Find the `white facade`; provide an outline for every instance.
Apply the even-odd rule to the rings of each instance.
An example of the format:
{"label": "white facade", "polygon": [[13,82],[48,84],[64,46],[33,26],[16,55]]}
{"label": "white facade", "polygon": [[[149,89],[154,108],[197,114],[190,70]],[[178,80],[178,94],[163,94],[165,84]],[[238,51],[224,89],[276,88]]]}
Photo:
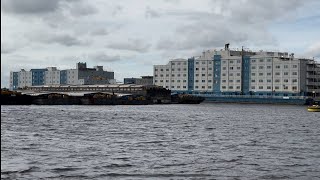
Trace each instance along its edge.
{"label": "white facade", "polygon": [[154,66],[154,80],[153,78],[154,84],[161,86],[162,86],[169,89],[176,90],[186,90],[188,89],[187,85],[188,73],[188,63],[186,59],[176,59],[171,61],[166,65],[164,65]]}
{"label": "white facade", "polygon": [[58,71],[56,67],[48,67],[47,69],[49,70],[45,72],[45,84],[48,85],[56,85],[60,84],[60,71],[59,69]]}
{"label": "white facade", "polygon": [[[217,88],[222,93],[233,93],[249,94],[250,92],[267,95],[279,93],[284,94],[290,93],[293,94],[298,94],[301,92],[305,92],[306,77],[312,77],[307,75],[306,60],[295,58],[291,55],[285,52],[253,52],[251,51],[245,52],[244,57],[241,56],[242,51],[234,51],[226,50],[218,51],[217,50],[203,52],[201,56],[194,58],[192,67],[188,67],[188,60],[172,60],[166,65],[154,65],[154,84],[175,91],[217,92]],[[214,55],[220,55],[219,59],[220,65],[216,69],[215,64]],[[312,80],[312,84],[318,83],[317,87],[320,87],[318,80]],[[190,75],[189,73],[190,68],[193,69],[194,74]],[[189,83],[187,78],[191,76]],[[215,68],[219,74],[215,73]]]}
{"label": "white facade", "polygon": [[19,88],[23,88],[32,86],[51,85],[73,85],[96,84],[113,84],[117,81],[114,78],[114,72],[108,71],[104,71],[102,66],[96,66],[93,68],[87,68],[86,63],[82,63],[78,62],[77,65],[77,69],[58,70],[56,67],[49,67],[41,69],[32,69],[29,71],[22,70],[17,72],[10,72],[10,81],[9,79],[10,84],[9,88],[12,90],[15,90]]}
{"label": "white facade", "polygon": [[14,88],[14,82],[13,84],[14,80],[14,76],[13,73],[15,73],[11,71],[10,74],[9,88],[11,90],[12,90],[16,88],[15,86]]}
{"label": "white facade", "polygon": [[67,84],[74,85],[79,85],[84,84],[83,82],[85,81],[82,79],[78,79],[78,75],[79,71],[78,69],[70,69],[68,70],[67,71]]}
{"label": "white facade", "polygon": [[228,56],[228,57],[222,59],[221,62],[221,73],[220,88],[222,92],[227,91],[241,92],[241,88],[242,66],[242,62],[241,58]]}
{"label": "white facade", "polygon": [[209,91],[213,89],[213,61],[200,58],[198,59],[196,59],[194,65],[194,85],[193,89],[197,91]]}
{"label": "white facade", "polygon": [[273,65],[273,83],[274,83],[273,87],[273,91],[277,91],[296,92],[300,92],[300,61],[297,59],[287,60],[283,60],[278,58],[274,58]]}
{"label": "white facade", "polygon": [[32,72],[28,71],[25,71],[23,68],[19,74],[19,78],[18,81],[19,83],[18,88],[22,88],[32,86]]}

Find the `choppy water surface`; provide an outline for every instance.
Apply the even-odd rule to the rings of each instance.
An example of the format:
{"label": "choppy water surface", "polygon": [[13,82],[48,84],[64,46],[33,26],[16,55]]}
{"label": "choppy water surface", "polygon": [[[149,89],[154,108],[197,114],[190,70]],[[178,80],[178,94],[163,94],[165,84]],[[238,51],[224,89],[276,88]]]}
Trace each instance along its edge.
{"label": "choppy water surface", "polygon": [[320,113],[308,113],[305,106],[257,105],[217,104],[203,104],[198,105],[159,105],[137,106],[1,106],[1,179],[139,179],[320,179]]}

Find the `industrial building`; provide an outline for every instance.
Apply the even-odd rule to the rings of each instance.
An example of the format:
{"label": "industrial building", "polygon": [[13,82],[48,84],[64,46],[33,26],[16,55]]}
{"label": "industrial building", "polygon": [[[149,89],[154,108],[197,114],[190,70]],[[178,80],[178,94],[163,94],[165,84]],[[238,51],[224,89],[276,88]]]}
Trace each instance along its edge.
{"label": "industrial building", "polygon": [[153,76],[141,76],[141,78],[124,78],[124,84],[129,84],[144,85],[153,85]]}
{"label": "industrial building", "polygon": [[81,85],[104,84],[115,84],[114,72],[106,71],[103,70],[103,66],[96,66],[93,68],[87,68],[86,63],[78,62],[76,68],[76,69],[59,70],[55,67],[49,67],[41,69],[32,69],[29,71],[22,69],[18,72],[10,72],[10,85],[9,89],[14,90],[28,87],[46,85]]}
{"label": "industrial building", "polygon": [[201,56],[184,59],[171,59],[167,65],[154,65],[154,85],[162,86],[175,92],[192,94],[219,95],[239,95],[272,96],[320,96],[320,63],[312,59],[295,58],[293,54],[289,54],[286,52],[272,52],[260,51],[256,52],[241,50],[229,50],[229,44],[225,44],[225,49],[219,50],[212,50],[204,51]]}

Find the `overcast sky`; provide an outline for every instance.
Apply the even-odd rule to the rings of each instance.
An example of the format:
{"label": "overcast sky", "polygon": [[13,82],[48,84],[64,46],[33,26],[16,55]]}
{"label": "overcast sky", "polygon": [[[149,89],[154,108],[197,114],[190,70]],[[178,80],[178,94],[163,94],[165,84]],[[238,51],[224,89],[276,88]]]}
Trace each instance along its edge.
{"label": "overcast sky", "polygon": [[204,50],[222,48],[225,43],[231,43],[230,48],[240,48],[244,46],[253,50],[272,50],[292,52],[297,56],[320,58],[320,0],[198,0],[1,0],[1,87],[8,87],[9,75],[10,71],[18,71],[22,69],[41,68],[55,66],[59,69],[66,69],[75,68],[76,62],[87,62],[87,66],[103,65],[105,70],[114,70],[117,81],[123,81],[123,77],[136,77],[153,74],[153,64],[166,64],[171,58],[186,58],[199,55]]}

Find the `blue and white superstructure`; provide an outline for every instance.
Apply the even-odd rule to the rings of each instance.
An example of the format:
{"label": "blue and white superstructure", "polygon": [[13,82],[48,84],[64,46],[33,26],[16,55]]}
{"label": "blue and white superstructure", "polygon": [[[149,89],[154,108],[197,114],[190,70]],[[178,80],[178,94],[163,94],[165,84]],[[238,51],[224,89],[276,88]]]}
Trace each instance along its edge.
{"label": "blue and white superstructure", "polygon": [[246,95],[269,96],[320,96],[320,64],[312,59],[295,58],[293,54],[289,54],[286,52],[272,52],[260,51],[256,52],[240,50],[230,50],[227,45],[224,50],[210,50],[203,52],[201,56],[184,59],[171,59],[167,65],[154,65],[154,84],[160,86],[167,88],[175,92],[194,94],[219,95]]}

